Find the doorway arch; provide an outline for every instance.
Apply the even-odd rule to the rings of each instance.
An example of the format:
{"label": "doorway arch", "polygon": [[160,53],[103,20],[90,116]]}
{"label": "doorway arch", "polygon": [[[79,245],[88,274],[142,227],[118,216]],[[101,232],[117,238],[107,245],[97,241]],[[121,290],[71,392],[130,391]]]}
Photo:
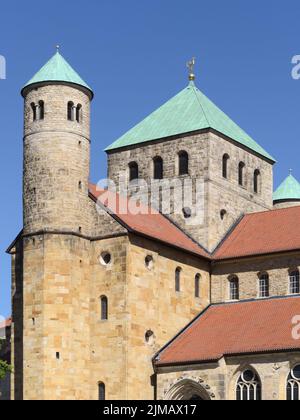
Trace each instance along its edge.
{"label": "doorway arch", "polygon": [[183,379],[185,380],[181,380],[175,384],[174,383],[166,394],[164,400],[187,400],[211,400],[211,399],[208,393],[202,385],[192,380],[188,379]]}

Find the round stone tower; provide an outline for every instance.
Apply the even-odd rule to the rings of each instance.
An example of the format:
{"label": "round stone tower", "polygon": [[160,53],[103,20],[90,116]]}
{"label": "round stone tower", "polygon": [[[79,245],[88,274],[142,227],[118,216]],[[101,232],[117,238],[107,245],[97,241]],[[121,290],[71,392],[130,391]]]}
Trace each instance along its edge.
{"label": "round stone tower", "polygon": [[22,89],[22,94],[25,100],[24,119],[24,181],[23,185],[24,215],[24,234],[34,234],[38,232],[67,232],[88,235],[88,187],[90,160],[90,104],[94,93],[58,52],[49,61]]}

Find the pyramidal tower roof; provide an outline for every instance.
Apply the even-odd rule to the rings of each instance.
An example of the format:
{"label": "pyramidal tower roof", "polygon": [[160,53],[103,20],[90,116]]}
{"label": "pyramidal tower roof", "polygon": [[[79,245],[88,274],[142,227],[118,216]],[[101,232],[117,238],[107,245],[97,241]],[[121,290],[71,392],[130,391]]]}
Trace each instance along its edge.
{"label": "pyramidal tower roof", "polygon": [[30,86],[41,83],[50,82],[59,82],[68,83],[80,86],[90,91],[90,92],[93,97],[93,91],[88,85],[70,65],[63,57],[57,49],[57,51],[54,56],[32,77],[25,85],[22,89],[22,96],[24,93]]}
{"label": "pyramidal tower roof", "polygon": [[291,174],[280,184],[280,185],[273,195],[273,198],[274,202],[283,201],[287,201],[291,200],[300,201],[300,185],[296,178]]}
{"label": "pyramidal tower roof", "polygon": [[236,124],[210,100],[198,89],[192,80],[188,86],[141,122],[108,147],[107,146],[106,151],[110,151],[116,149],[136,145],[142,143],[210,128],[219,132],[260,155],[274,162],[273,157],[268,153]]}

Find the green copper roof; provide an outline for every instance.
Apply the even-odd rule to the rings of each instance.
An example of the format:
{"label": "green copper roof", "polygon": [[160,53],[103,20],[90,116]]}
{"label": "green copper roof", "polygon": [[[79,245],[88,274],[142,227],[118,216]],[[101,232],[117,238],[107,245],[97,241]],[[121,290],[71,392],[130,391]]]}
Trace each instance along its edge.
{"label": "green copper roof", "polygon": [[212,102],[195,86],[194,82],[190,82],[188,86],[178,94],[121,137],[106,149],[107,151],[167,137],[178,135],[209,128],[212,128],[261,155],[273,161],[272,157]]}
{"label": "green copper roof", "polygon": [[278,188],[275,192],[273,196],[273,200],[275,201],[284,200],[299,200],[300,202],[300,185],[298,181],[291,175],[289,175]]}
{"label": "green copper roof", "polygon": [[57,50],[55,55],[47,62],[23,88],[22,91],[27,87],[33,84],[52,81],[59,82],[65,82],[79,85],[84,87],[89,90],[93,93],[92,90],[83,80],[78,74],[69,64]]}

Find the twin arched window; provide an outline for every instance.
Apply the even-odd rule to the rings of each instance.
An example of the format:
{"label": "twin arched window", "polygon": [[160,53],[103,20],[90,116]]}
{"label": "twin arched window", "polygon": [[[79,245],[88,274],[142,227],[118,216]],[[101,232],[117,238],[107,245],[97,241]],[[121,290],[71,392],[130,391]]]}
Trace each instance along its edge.
{"label": "twin arched window", "polygon": [[100,300],[101,312],[101,320],[108,320],[108,300],[106,296],[101,296]]}
{"label": "twin arched window", "polygon": [[236,392],[236,399],[239,401],[257,401],[262,399],[262,395],[261,382],[259,376],[251,369],[246,369],[240,376],[237,383]]}
{"label": "twin arched window", "polygon": [[189,173],[189,157],[187,152],[186,151],[182,151],[178,153],[179,165],[179,175],[188,175]]}
{"label": "twin arched window", "polygon": [[82,105],[80,104],[79,103],[76,107],[75,104],[71,101],[69,101],[67,107],[67,116],[69,121],[76,121],[79,123],[81,122],[82,118]]}
{"label": "twin arched window", "polygon": [[154,171],[153,176],[155,180],[158,180],[163,179],[163,159],[159,156],[158,156],[153,159],[153,169]]}
{"label": "twin arched window", "polygon": [[229,299],[232,300],[239,300],[239,280],[237,276],[231,276],[233,277],[229,278]]}
{"label": "twin arched window", "polygon": [[37,103],[39,104],[31,103],[33,121],[42,120],[44,119],[45,111],[44,101],[41,100]]}
{"label": "twin arched window", "polygon": [[289,273],[289,290],[290,294],[300,294],[300,279],[299,270],[294,270]]}

